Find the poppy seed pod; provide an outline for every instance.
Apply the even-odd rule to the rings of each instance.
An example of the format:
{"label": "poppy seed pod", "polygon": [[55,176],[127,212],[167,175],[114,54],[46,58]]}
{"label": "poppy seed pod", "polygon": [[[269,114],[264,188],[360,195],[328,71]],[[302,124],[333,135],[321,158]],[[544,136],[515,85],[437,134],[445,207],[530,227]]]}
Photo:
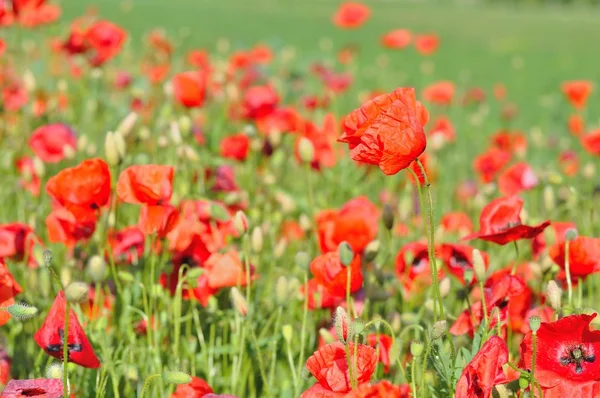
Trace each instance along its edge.
{"label": "poppy seed pod", "polygon": [[108,273],[108,268],[103,258],[99,255],[93,255],[88,261],[87,268],[86,270],[88,275],[89,275],[93,282],[100,282],[104,281]]}
{"label": "poppy seed pod", "polygon": [[62,380],[64,375],[63,364],[59,363],[53,363],[47,367],[45,373],[45,377],[48,379],[55,379]]}
{"label": "poppy seed pod", "polygon": [[377,256],[379,252],[381,246],[379,241],[377,240],[373,240],[375,241],[372,241],[366,246],[364,259],[366,262],[370,262],[374,260]]}
{"label": "poppy seed pod", "polygon": [[315,149],[313,144],[310,140],[305,137],[300,137],[298,147],[298,152],[301,160],[306,163],[311,163],[314,159],[315,153]]}
{"label": "poppy seed pod", "polygon": [[38,313],[38,309],[35,307],[25,303],[17,303],[9,306],[6,311],[14,317],[22,321],[27,320],[34,317]]}
{"label": "poppy seed pod", "polygon": [[424,348],[424,344],[422,341],[416,340],[412,340],[410,346],[410,351],[412,356],[415,357],[419,357],[423,354]]}
{"label": "poppy seed pod", "polygon": [[480,283],[484,282],[486,278],[486,270],[485,263],[480,251],[478,249],[474,249],[472,254],[473,258],[473,269],[477,278]]}
{"label": "poppy seed pod", "polygon": [[178,385],[182,384],[186,384],[191,383],[192,379],[190,375],[184,372],[180,371],[175,371],[165,370],[162,375],[162,376],[166,383]]}
{"label": "poppy seed pod", "polygon": [[245,234],[248,230],[249,226],[247,217],[246,216],[243,211],[239,210],[235,213],[233,220],[234,227],[235,227],[237,231],[240,235]]}
{"label": "poppy seed pod", "polygon": [[311,260],[310,256],[305,252],[298,252],[295,256],[295,264],[300,268],[303,270],[307,270]]}
{"label": "poppy seed pod", "polygon": [[251,246],[253,251],[258,254],[262,251],[264,242],[263,239],[263,235],[262,231],[260,227],[256,226],[253,230],[252,232],[251,239]]}
{"label": "poppy seed pod", "polygon": [[565,239],[568,241],[573,241],[578,238],[578,233],[576,229],[572,228],[569,228],[565,233]]}
{"label": "poppy seed pod", "polygon": [[344,241],[339,244],[338,248],[338,252],[340,260],[340,261],[344,266],[348,267],[352,262],[354,258],[354,253],[351,247],[348,242]]}
{"label": "poppy seed pod", "polygon": [[68,301],[74,303],[80,303],[84,301],[88,298],[89,294],[89,285],[83,282],[76,281],[68,285],[65,290],[65,295]]}
{"label": "poppy seed pod", "polygon": [[541,325],[541,318],[538,316],[533,316],[529,318],[529,324],[531,331],[535,334],[539,329]]}
{"label": "poppy seed pod", "polygon": [[293,338],[293,329],[291,325],[287,324],[282,326],[282,334],[286,342],[286,343],[290,344]]}
{"label": "poppy seed pod", "polygon": [[394,214],[393,209],[389,204],[385,204],[383,207],[382,216],[382,220],[384,225],[388,231],[392,230],[394,223]]}
{"label": "poppy seed pod", "polygon": [[559,310],[561,307],[561,303],[562,291],[555,281],[552,280],[548,282],[547,289],[547,294],[546,296],[551,307],[555,310]]}
{"label": "poppy seed pod", "polygon": [[356,335],[360,334],[364,331],[365,327],[365,323],[362,320],[358,319],[354,319],[351,325],[353,334]]}

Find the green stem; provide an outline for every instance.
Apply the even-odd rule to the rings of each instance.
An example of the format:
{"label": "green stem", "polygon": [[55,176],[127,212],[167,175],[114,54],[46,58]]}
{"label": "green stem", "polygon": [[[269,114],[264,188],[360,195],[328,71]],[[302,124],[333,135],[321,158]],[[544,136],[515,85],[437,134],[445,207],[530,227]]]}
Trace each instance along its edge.
{"label": "green stem", "polygon": [[70,302],[66,299],[66,305],[65,318],[64,329],[63,352],[63,392],[64,398],[69,398],[68,383],[68,363],[69,355],[68,346],[69,326]]}
{"label": "green stem", "polygon": [[418,397],[417,393],[416,384],[416,368],[417,360],[414,356],[412,361],[411,368],[411,388],[413,392],[413,397]]}
{"label": "green stem", "polygon": [[355,388],[354,387],[354,378],[351,363],[351,355],[349,349],[349,343],[347,340],[344,344],[345,348],[346,364],[347,362],[348,373],[350,384],[351,389]]}
{"label": "green stem", "polygon": [[298,377],[296,373],[297,371],[294,365],[294,363],[292,355],[291,345],[288,341],[287,346],[287,351],[288,361],[292,375],[294,386],[294,396],[299,396],[299,388]]}
{"label": "green stem", "polygon": [[300,351],[298,360],[298,364],[296,368],[300,373],[303,366],[306,335],[307,320],[308,314],[308,277],[306,272],[304,272],[304,291],[307,293],[304,295],[303,310],[303,315],[301,331],[300,344]]}
{"label": "green stem", "polygon": [[487,309],[487,304],[485,298],[485,293],[484,286],[482,281],[479,281],[479,285],[481,290],[482,298],[482,305],[484,316],[484,320],[486,327],[485,331],[483,331],[487,334],[488,325],[489,325],[488,321],[489,321]]}
{"label": "green stem", "polygon": [[[150,250],[151,259],[149,281],[147,287],[148,298],[149,306],[149,313],[148,315],[151,321],[153,316],[155,303],[154,292],[155,274],[157,255],[153,251],[156,241],[156,237],[154,236],[150,238],[150,245],[149,252]],[[151,337],[149,340],[151,344],[151,347],[154,346],[154,332],[150,326],[147,330],[148,334],[152,333]]]}
{"label": "green stem", "polygon": [[570,247],[570,241],[566,239],[565,244],[565,268],[568,290],[568,303],[571,308],[572,308],[572,298],[573,294],[572,290],[572,283],[570,269],[570,257],[569,253]]}
{"label": "green stem", "polygon": [[515,275],[519,261],[520,257],[520,254],[518,246],[516,239],[513,243],[515,248],[516,254],[516,258],[511,270],[511,275]]}
{"label": "green stem", "polygon": [[250,333],[256,352],[258,363],[259,371],[264,384],[267,396],[271,396],[270,388],[266,374],[261,351],[252,325],[249,325]]}
{"label": "green stem", "polygon": [[[350,265],[348,266],[347,267],[347,278],[346,291],[346,295],[347,311],[349,316],[351,316],[352,312],[351,305],[351,284],[352,270]],[[350,321],[348,318],[348,322]]]}
{"label": "green stem", "polygon": [[422,370],[422,376],[421,380],[420,389],[422,391],[424,391],[425,373],[427,368],[428,362],[428,357],[429,357],[432,344],[431,345],[431,341],[432,340],[426,339],[426,346],[425,355],[423,356],[422,367],[421,372]]}
{"label": "green stem", "polygon": [[182,301],[182,292],[184,280],[184,276],[183,275],[188,266],[185,265],[180,268],[178,274],[178,282],[176,287],[176,291],[173,304],[174,308],[174,345],[173,343],[174,356],[179,363],[179,345],[181,329],[181,323]]}
{"label": "green stem", "polygon": [[250,309],[251,287],[250,264],[249,258],[250,254],[250,249],[249,251],[248,244],[249,240],[248,238],[248,234],[246,233],[243,238],[243,243],[244,261],[246,281],[246,296],[247,308]]}
{"label": "green stem", "polygon": [[140,398],[144,398],[146,390],[149,388],[151,383],[150,383],[153,379],[161,376],[161,374],[154,374],[150,376],[145,380]]}
{"label": "green stem", "polygon": [[354,378],[353,380],[355,390],[358,386],[358,369],[357,365],[358,345],[358,335],[354,335],[354,343],[353,364],[353,368]]}
{"label": "green stem", "polygon": [[535,371],[537,348],[537,334],[536,332],[532,332],[532,357],[531,368],[530,389],[533,382],[534,386],[535,384]]}

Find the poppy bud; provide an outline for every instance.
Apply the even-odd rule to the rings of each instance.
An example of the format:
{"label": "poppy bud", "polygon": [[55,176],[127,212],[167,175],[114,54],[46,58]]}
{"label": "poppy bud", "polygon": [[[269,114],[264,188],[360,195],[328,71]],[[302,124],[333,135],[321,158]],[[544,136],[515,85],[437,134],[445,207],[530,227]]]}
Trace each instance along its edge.
{"label": "poppy bud", "polygon": [[186,159],[190,161],[195,163],[199,161],[200,157],[196,151],[190,146],[186,144],[183,148],[183,152]]}
{"label": "poppy bud", "polygon": [[402,326],[402,317],[400,313],[396,312],[395,312],[392,314],[392,318],[390,324],[393,330],[397,332],[401,330]]}
{"label": "poppy bud", "polygon": [[391,231],[393,227],[394,223],[394,213],[392,208],[389,204],[385,204],[383,207],[382,216],[382,220],[384,225],[388,231]]}
{"label": "poppy bud", "polygon": [[449,294],[451,287],[451,282],[449,278],[447,277],[440,281],[439,288],[441,297],[445,297]]}
{"label": "poppy bud", "polygon": [[339,244],[338,249],[338,253],[340,260],[340,261],[343,265],[347,267],[352,263],[354,256],[353,250],[352,249],[348,242],[344,241]]}
{"label": "poppy bud", "polygon": [[286,303],[289,299],[288,294],[289,290],[288,287],[288,280],[284,277],[286,276],[280,276],[277,280],[275,286],[275,297],[278,304],[282,304]]}
{"label": "poppy bud", "polygon": [[63,364],[59,363],[53,363],[46,368],[45,377],[48,379],[55,379],[62,380],[63,378],[64,373],[63,368]]}
{"label": "poppy bud", "polygon": [[464,270],[464,272],[463,276],[466,284],[469,285],[472,283],[474,275],[473,270],[472,270],[468,268]]}
{"label": "poppy bud", "polygon": [[286,342],[289,344],[291,343],[293,336],[293,329],[291,325],[287,324],[282,326],[282,334]]}
{"label": "poppy bud", "polygon": [[344,333],[345,329],[347,329],[347,325],[348,315],[344,308],[337,306],[334,317],[334,327],[338,340],[346,344],[347,342],[346,337]]}
{"label": "poppy bud", "polygon": [[192,130],[192,122],[190,118],[186,116],[181,116],[178,121],[180,130],[184,135],[188,135]]}
{"label": "poppy bud", "polygon": [[139,380],[139,376],[137,368],[134,366],[127,366],[125,369],[125,379],[133,382],[137,382]]}
{"label": "poppy bud", "polygon": [[116,130],[122,137],[125,137],[129,135],[138,119],[138,114],[134,112],[130,112],[122,121],[119,125]]}
{"label": "poppy bud", "polygon": [[531,331],[535,334],[539,329],[541,325],[541,318],[538,316],[533,316],[529,318],[529,324]]}
{"label": "poppy bud", "polygon": [[85,150],[88,144],[88,139],[86,135],[85,134],[81,134],[77,140],[77,144],[76,146],[78,151],[82,151],[81,152]]}
{"label": "poppy bud", "polygon": [[422,341],[416,340],[412,340],[410,346],[410,351],[412,356],[415,357],[420,357],[423,353],[424,348],[424,344]]}
{"label": "poppy bud", "polygon": [[310,256],[305,252],[298,252],[295,257],[295,262],[297,266],[303,270],[307,270],[309,265],[311,261]]}
{"label": "poppy bud", "polygon": [[100,282],[104,281],[108,273],[108,269],[104,260],[100,255],[94,255],[88,260],[87,269],[87,274],[89,275],[93,282]]}
{"label": "poppy bud", "polygon": [[285,238],[281,238],[276,244],[273,250],[274,258],[279,259],[284,254],[287,247],[287,241]]}
{"label": "poppy bud", "polygon": [[436,322],[435,322],[432,327],[430,333],[430,337],[433,341],[434,340],[438,339],[445,335],[448,329],[447,322],[446,320],[440,320]]}
{"label": "poppy bud", "polygon": [[248,230],[249,227],[247,218],[243,211],[239,210],[235,213],[233,220],[233,224],[239,234],[245,234]]}
{"label": "poppy bud", "polygon": [[180,371],[175,371],[165,370],[162,375],[162,376],[166,383],[178,385],[182,384],[186,384],[191,383],[192,379],[190,375],[184,372]]}
{"label": "poppy bud", "polygon": [[335,338],[328,330],[324,328],[320,328],[319,330],[319,334],[326,344],[329,344],[335,342]]}
{"label": "poppy bud", "polygon": [[546,186],[544,189],[543,194],[544,206],[547,212],[554,210],[556,206],[556,202],[553,188],[550,186]]}
{"label": "poppy bud", "polygon": [[575,240],[578,236],[577,230],[573,228],[569,228],[565,233],[565,238],[567,241],[571,241]]}
{"label": "poppy bud", "polygon": [[235,310],[236,310],[244,317],[247,313],[247,304],[248,304],[238,288],[236,287],[232,287],[230,294],[231,294],[231,298],[232,304]]}
{"label": "poppy bud", "polygon": [[261,228],[257,226],[253,229],[251,238],[251,242],[252,250],[257,254],[261,252],[263,248],[263,236]]}
{"label": "poppy bud", "polygon": [[529,378],[523,375],[519,378],[519,385],[520,389],[526,389],[529,385]]}
{"label": "poppy bud", "polygon": [[548,282],[547,289],[547,298],[550,305],[554,310],[559,310],[561,307],[561,303],[562,291],[555,281],[552,280]]}
{"label": "poppy bud", "polygon": [[229,220],[229,215],[224,207],[220,205],[213,203],[211,203],[209,210],[210,216],[217,221],[219,221],[224,222]]}
{"label": "poppy bud", "polygon": [[8,313],[19,320],[24,321],[34,317],[38,312],[37,308],[25,303],[16,303],[11,305],[6,309]]}
{"label": "poppy bud", "polygon": [[300,226],[302,230],[306,232],[310,231],[312,223],[311,224],[311,219],[305,214],[301,214],[299,217],[298,221]]}
{"label": "poppy bud", "polygon": [[118,278],[125,283],[130,283],[134,281],[134,278],[132,274],[128,272],[124,271],[118,271],[117,274]]}
{"label": "poppy bud", "polygon": [[68,301],[74,303],[80,303],[88,299],[89,295],[89,287],[87,283],[75,281],[68,285],[65,290],[65,295]]}
{"label": "poppy bud", "polygon": [[169,132],[169,136],[171,140],[175,145],[179,145],[182,144],[182,140],[181,135],[179,128],[179,125],[175,122],[171,122]]}
{"label": "poppy bud", "polygon": [[115,166],[119,164],[121,160],[116,145],[113,133],[109,131],[106,135],[105,138],[104,148],[105,156],[107,163],[112,166]]}
{"label": "poppy bud", "polygon": [[53,255],[51,251],[49,249],[45,249],[43,253],[43,259],[46,266],[50,266],[52,262]]}
{"label": "poppy bud", "polygon": [[365,249],[365,254],[364,258],[366,262],[370,262],[374,260],[377,256],[379,252],[380,248],[380,243],[377,239],[368,243]]}
{"label": "poppy bud", "polygon": [[298,152],[301,160],[306,163],[311,163],[314,159],[315,151],[313,143],[308,139],[304,137],[301,137],[298,146]]}
{"label": "poppy bud", "polygon": [[282,212],[287,214],[293,212],[296,208],[296,204],[293,198],[288,194],[282,191],[277,191],[275,194],[275,199],[279,205]]}
{"label": "poppy bud", "polygon": [[478,249],[473,249],[472,255],[473,259],[473,269],[477,278],[480,283],[484,282],[486,278],[486,270],[484,261],[482,255]]}

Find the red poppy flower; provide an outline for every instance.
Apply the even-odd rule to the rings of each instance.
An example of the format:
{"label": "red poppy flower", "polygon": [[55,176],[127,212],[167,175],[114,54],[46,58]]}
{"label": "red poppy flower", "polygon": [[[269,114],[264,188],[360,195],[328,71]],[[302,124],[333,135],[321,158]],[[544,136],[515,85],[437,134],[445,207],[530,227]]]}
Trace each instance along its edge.
{"label": "red poppy flower", "polygon": [[366,102],[359,108],[350,113],[344,121],[343,134],[337,141],[348,143],[352,159],[361,162],[378,165],[385,174],[392,175],[407,167],[424,152],[426,145],[426,139],[423,128],[429,117],[427,110],[420,102],[416,101],[414,89],[410,88],[398,88],[392,93],[379,96]]}
{"label": "red poppy flower", "polygon": [[206,76],[204,72],[200,71],[189,71],[176,74],[172,80],[173,94],[176,101],[187,108],[201,107],[204,103],[206,92]]}
{"label": "red poppy flower", "polygon": [[197,398],[204,397],[208,394],[214,393],[212,389],[206,381],[198,377],[192,376],[192,380],[189,384],[178,385],[175,391],[171,396],[171,398]]}
{"label": "red poppy flower", "polygon": [[57,5],[51,4],[46,4],[46,0],[13,0],[12,2],[13,14],[21,25],[28,27],[33,27],[54,22],[60,17],[61,10]]}
{"label": "red poppy flower", "polygon": [[310,166],[317,170],[324,168],[329,168],[335,166],[336,162],[336,155],[334,147],[335,138],[338,134],[337,129],[337,125],[335,117],[331,112],[325,115],[322,129],[311,122],[306,122],[302,134],[297,137],[295,149],[296,158],[300,161],[301,159],[299,151],[300,141],[302,137],[307,139],[312,143],[314,151],[314,158]]}
{"label": "red poppy flower", "polygon": [[12,359],[8,355],[4,349],[0,351],[0,384],[5,386],[11,378],[11,371]]}
{"label": "red poppy flower", "polygon": [[314,278],[309,280],[306,287],[302,284],[301,288],[301,292],[303,295],[307,295],[308,304],[308,308],[312,310],[326,308],[335,309],[346,299],[329,293],[326,287],[321,284]]}
{"label": "red poppy flower", "polygon": [[443,116],[438,116],[435,120],[431,129],[429,130],[428,135],[430,140],[439,140],[443,142],[454,142],[456,139],[456,134],[455,129],[451,121],[447,117]]}
{"label": "red poppy flower", "polygon": [[[600,238],[595,238],[579,236],[569,243],[569,267],[572,278],[584,278],[591,274],[600,271]],[[549,255],[552,260],[564,270],[565,268],[566,245],[564,240],[553,245],[549,250]]]}
{"label": "red poppy flower", "polygon": [[203,71],[208,72],[211,70],[211,66],[208,52],[204,50],[191,50],[187,55],[187,62],[191,65]]}
{"label": "red poppy flower", "polygon": [[501,130],[492,135],[490,140],[492,147],[495,147],[499,149],[521,157],[525,156],[527,149],[528,144],[527,139],[524,133],[520,131],[513,131]]}
{"label": "red poppy flower", "polygon": [[454,96],[455,90],[455,84],[450,81],[440,81],[427,86],[424,90],[422,95],[425,100],[432,103],[439,105],[449,105],[452,101]]}
{"label": "red poppy flower", "polygon": [[[444,263],[450,272],[463,284],[465,283],[464,278],[464,273],[466,269],[473,270],[473,248],[465,245],[445,243],[440,245],[436,249],[436,254]],[[489,265],[489,257],[487,253],[481,252],[486,270]],[[473,283],[475,283],[476,277],[473,278]]]}
{"label": "red poppy flower", "polygon": [[410,292],[414,291],[418,291],[424,286],[431,284],[430,266],[428,254],[428,248],[426,244],[421,242],[412,242],[404,245],[396,255],[395,264],[395,268],[397,276],[402,283],[406,291]]}
{"label": "red poppy flower", "polygon": [[579,81],[568,81],[563,83],[561,87],[562,91],[565,96],[575,108],[580,109],[584,108],[586,104],[587,100],[593,89],[593,84],[589,81],[585,81],[581,80]]}
{"label": "red poppy flower", "polygon": [[[597,314],[590,315],[583,314],[567,316],[555,322],[548,323],[543,322],[537,332],[537,351],[535,369],[535,377],[542,389],[544,398],[573,397],[591,397],[600,395],[600,360],[598,356],[600,352],[600,331],[593,331],[589,329],[590,324]],[[519,368],[531,369],[532,359],[532,335],[530,331],[525,336],[520,346],[521,360],[519,364]]]}
{"label": "red poppy flower", "polygon": [[464,369],[458,381],[456,388],[456,396],[467,398],[491,398],[494,386],[507,383],[510,381],[504,372],[502,366],[508,362],[509,354],[506,343],[499,336],[492,336],[481,348],[471,361]]}
{"label": "red poppy flower", "polygon": [[576,152],[574,151],[568,150],[560,153],[558,157],[558,163],[561,170],[565,175],[570,177],[574,176],[579,172],[580,162]]}
{"label": "red poppy flower", "polygon": [[221,165],[223,166],[218,166],[213,170],[208,170],[207,174],[213,178],[214,182],[210,189],[215,192],[234,192],[239,191],[239,187],[238,187],[236,182],[235,171],[233,167],[229,165]]}
{"label": "red poppy flower", "polygon": [[279,101],[279,96],[272,86],[268,85],[264,85],[262,86],[255,86],[248,89],[244,94],[243,103],[242,105],[244,117],[250,119],[259,119],[267,116],[275,110]]}
{"label": "red poppy flower", "polygon": [[333,23],[337,26],[344,29],[352,29],[360,27],[363,24],[369,19],[371,11],[367,6],[357,2],[345,2],[347,3],[342,3],[336,12],[333,17]]}
{"label": "red poppy flower", "polygon": [[394,385],[385,379],[374,384],[362,384],[344,396],[346,398],[375,398],[379,397],[396,398],[411,398],[411,389],[409,384]]}
{"label": "red poppy flower", "polygon": [[[317,256],[310,264],[310,269],[316,280],[320,284],[326,287],[329,293],[338,297],[345,297],[348,280],[348,269],[340,261],[339,255],[337,251]],[[352,262],[349,266],[351,270],[350,293],[356,292],[362,287],[363,279],[361,268],[361,260],[359,256],[355,256]]]}
{"label": "red poppy flower", "polygon": [[208,285],[211,289],[217,289],[236,286],[239,285],[244,287],[247,283],[245,268],[236,250],[231,250],[224,254],[218,253],[213,253],[206,261],[203,266],[206,272],[204,275],[207,277]]}
{"label": "red poppy flower", "polygon": [[[321,387],[326,391],[341,392],[350,392],[351,388],[344,344],[340,342],[336,342],[326,345],[320,348],[307,360],[306,367],[317,380]],[[360,344],[356,348],[357,353],[356,360],[356,368],[353,368],[354,372],[354,376],[359,385],[369,381],[375,369],[377,361],[376,350],[366,345]],[[349,343],[348,347],[353,354],[355,349],[354,343]],[[303,395],[303,397],[309,397],[317,395]]]}
{"label": "red poppy flower", "polygon": [[[576,230],[577,229],[575,224],[571,222],[552,222],[551,226],[554,233],[554,244],[559,244],[565,242],[565,235],[567,230],[572,229]],[[537,259],[542,252],[546,249],[546,239],[544,234],[540,234],[533,239],[532,240],[532,248],[533,258]]]}
{"label": "red poppy flower", "polygon": [[46,192],[58,203],[70,211],[77,212],[78,210],[89,211],[97,210],[106,205],[109,201],[111,180],[109,166],[102,160],[97,158],[82,161],[78,166],[64,169],[54,176],[49,179],[46,185]]}
{"label": "red poppy flower", "polygon": [[46,224],[49,242],[61,243],[70,248],[74,247],[77,242],[81,240],[87,240],[92,236],[95,230],[97,220],[93,211],[83,210],[80,208],[73,208],[72,211],[63,207],[57,207],[46,217]]}
{"label": "red poppy flower", "polygon": [[177,222],[179,214],[176,208],[170,205],[143,205],[140,210],[139,220],[138,225],[140,230],[147,235],[156,233],[159,238],[164,238],[175,226]]}
{"label": "red poppy flower", "polygon": [[281,107],[276,109],[264,116],[256,120],[256,125],[259,132],[266,135],[274,132],[283,133],[296,131],[297,126],[299,123],[300,117],[295,109],[290,107]]}
{"label": "red poppy flower", "polygon": [[[540,318],[542,322],[546,322],[547,323],[552,322],[554,315],[554,311],[551,307],[545,306],[540,306],[532,308],[525,314],[524,320],[528,320],[532,317],[536,316]],[[529,322],[522,322],[520,333],[526,334],[531,331],[530,327]]]}
{"label": "red poppy flower", "polygon": [[108,236],[108,241],[111,247],[112,255],[116,263],[133,264],[143,257],[145,238],[144,233],[136,226],[130,226],[118,231],[109,231]]}
{"label": "red poppy flower", "polygon": [[43,161],[49,163],[55,163],[59,162],[65,158],[64,151],[67,150],[75,151],[76,141],[75,133],[68,125],[58,123],[56,124],[47,124],[36,129],[32,134],[29,140],[29,146],[38,157]]}
{"label": "red poppy flower", "polygon": [[580,114],[572,114],[569,116],[568,123],[568,128],[571,133],[575,136],[581,136],[581,135],[585,130],[585,122],[583,118]]}
{"label": "red poppy flower", "polygon": [[[15,303],[14,297],[23,291],[10,272],[5,263],[2,257],[0,257],[0,307],[5,308]],[[10,313],[6,311],[0,311],[0,326],[6,324],[11,317]]]}
{"label": "red poppy flower", "polygon": [[85,36],[85,40],[87,44],[92,50],[92,56],[89,61],[92,66],[100,66],[111,59],[119,53],[127,37],[127,32],[120,27],[111,22],[103,20],[101,20],[92,24],[87,30]]}
{"label": "red poppy flower", "polygon": [[58,379],[32,379],[20,380],[15,379],[10,380],[2,392],[2,397],[11,398],[33,397],[48,398],[59,398],[63,397],[64,388],[62,380]]}
{"label": "red poppy flower", "polygon": [[439,39],[437,35],[433,34],[428,34],[426,35],[417,35],[415,38],[414,44],[417,51],[421,54],[426,56],[431,55],[436,52],[439,45]]}
{"label": "red poppy flower", "polygon": [[484,183],[489,183],[494,180],[501,169],[510,161],[511,157],[509,152],[492,147],[486,152],[476,157],[473,163],[473,167]]}
{"label": "red poppy flower", "polygon": [[174,170],[173,166],[149,165],[138,165],[128,167],[120,174],[117,186],[117,194],[120,200],[126,203],[154,205],[160,205],[169,201],[172,194],[172,185]]}
{"label": "red poppy flower", "polygon": [[392,49],[403,49],[410,45],[412,38],[412,34],[409,30],[403,29],[397,29],[389,32],[382,36],[381,41],[382,45],[387,48]]}
{"label": "red poppy flower", "polygon": [[538,185],[539,181],[535,173],[529,164],[525,162],[519,162],[508,168],[498,177],[498,186],[501,193],[506,196],[516,195],[524,191],[532,189]]}
{"label": "red poppy flower", "polygon": [[221,155],[222,157],[236,160],[240,161],[244,161],[248,156],[250,140],[246,134],[242,133],[237,134],[223,138],[221,142]]}
{"label": "red poppy flower", "polygon": [[17,82],[13,82],[3,88],[2,92],[3,106],[6,111],[17,111],[24,107],[28,103],[29,97],[27,91],[23,85]]}
{"label": "red poppy flower", "polygon": [[367,337],[367,344],[376,349],[379,345],[379,362],[384,365],[384,372],[387,373],[389,372],[391,361],[389,354],[392,344],[393,340],[390,336],[382,334],[379,335],[375,334],[369,334]]}
{"label": "red poppy flower", "polygon": [[42,245],[41,240],[37,236],[31,227],[26,224],[20,223],[0,224],[0,258],[11,258],[17,261],[19,261],[26,257],[29,258],[29,267],[33,268],[37,268],[37,263],[33,255],[33,248],[37,245]]}
{"label": "red poppy flower", "polygon": [[520,239],[529,239],[533,238],[542,232],[550,223],[550,221],[546,221],[536,226],[523,225],[521,221],[520,215],[524,202],[522,198],[515,196],[496,198],[485,206],[480,216],[480,230],[463,238],[463,240],[480,239],[493,242],[502,245]]}
{"label": "red poppy flower", "polygon": [[[515,331],[520,331],[523,327],[523,325],[528,323],[526,316],[533,303],[533,295],[531,290],[525,282],[525,278],[518,271],[516,275],[510,275],[511,269],[507,267],[497,271],[490,275],[486,281],[485,287],[491,289],[493,293],[491,300],[498,302],[498,307],[504,308],[502,300],[509,296],[506,307],[508,317],[508,326]],[[507,286],[506,293],[500,288],[504,285]]]}
{"label": "red poppy flower", "polygon": [[[64,292],[60,290],[41,328],[35,333],[34,338],[38,345],[48,354],[58,359],[63,359],[63,345],[65,340],[64,331],[66,306],[66,302]],[[68,336],[66,336],[68,347],[68,360],[81,366],[88,368],[99,368],[101,364],[96,356],[92,347],[72,308],[70,309],[69,316],[69,321]]]}
{"label": "red poppy flower", "polygon": [[460,212],[452,212],[444,214],[440,221],[440,225],[445,232],[452,233],[457,233],[462,236],[471,233],[473,230],[473,225],[470,218],[466,213]]}
{"label": "red poppy flower", "polygon": [[376,206],[365,197],[361,196],[347,202],[338,210],[328,210],[320,212],[316,216],[317,229],[321,251],[325,253],[332,251],[336,251],[339,244],[344,241],[348,241],[354,252],[358,254],[363,252],[368,243],[375,239],[377,235],[379,219],[379,211]]}
{"label": "red poppy flower", "polygon": [[479,104],[484,102],[486,97],[485,91],[481,88],[475,87],[468,90],[463,97],[462,102],[464,106],[468,106],[472,104]]}
{"label": "red poppy flower", "polygon": [[582,136],[580,140],[583,147],[589,154],[598,156],[600,153],[600,129],[596,129]]}

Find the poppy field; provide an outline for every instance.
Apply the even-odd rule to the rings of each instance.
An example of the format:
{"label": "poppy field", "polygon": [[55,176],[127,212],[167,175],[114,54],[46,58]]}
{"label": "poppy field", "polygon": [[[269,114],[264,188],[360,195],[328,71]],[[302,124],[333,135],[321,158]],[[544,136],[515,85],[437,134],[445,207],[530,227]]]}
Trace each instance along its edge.
{"label": "poppy field", "polygon": [[590,50],[598,40],[596,8],[540,8],[443,2],[226,1],[107,1],[0,0],[0,381],[0,397],[236,397],[559,398],[600,396],[600,319],[597,314],[600,285],[600,228],[598,224],[600,133],[597,56]]}

